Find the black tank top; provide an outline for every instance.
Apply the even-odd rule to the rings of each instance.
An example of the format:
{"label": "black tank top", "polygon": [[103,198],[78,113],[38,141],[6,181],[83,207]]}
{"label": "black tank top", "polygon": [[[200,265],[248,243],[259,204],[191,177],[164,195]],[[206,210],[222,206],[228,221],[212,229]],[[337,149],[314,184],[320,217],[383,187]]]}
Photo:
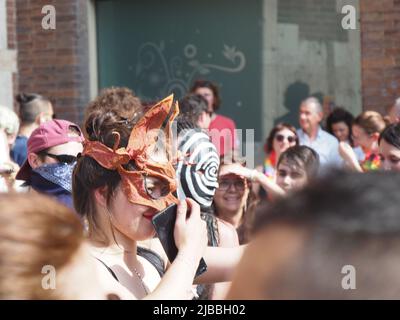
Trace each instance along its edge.
{"label": "black tank top", "polygon": [[[209,210],[204,210],[201,214],[203,219],[206,223],[208,236],[208,246],[217,247],[219,246],[219,232],[218,228],[217,219],[212,213],[211,209],[207,209]],[[214,287],[214,284],[199,284],[196,288],[198,294],[198,298],[194,298],[193,300],[210,300],[212,291]]]}
{"label": "black tank top", "polygon": [[[165,266],[164,262],[160,256],[156,253],[155,252],[145,248],[141,247],[137,247],[137,254],[142,257],[146,259],[148,261],[155,267],[161,278],[164,275],[165,271]],[[115,280],[119,282],[119,280],[114,271],[101,260],[97,258],[95,258],[103,264],[115,279]]]}

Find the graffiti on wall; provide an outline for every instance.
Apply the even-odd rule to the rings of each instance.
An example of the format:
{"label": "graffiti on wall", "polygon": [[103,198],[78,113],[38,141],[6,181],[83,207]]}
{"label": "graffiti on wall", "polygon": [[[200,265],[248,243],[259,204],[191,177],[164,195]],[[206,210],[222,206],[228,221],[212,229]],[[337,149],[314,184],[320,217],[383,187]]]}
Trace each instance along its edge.
{"label": "graffiti on wall", "polygon": [[135,70],[135,77],[137,82],[135,86],[137,94],[145,99],[147,95],[145,90],[149,88],[154,88],[158,97],[163,97],[173,92],[179,97],[187,93],[194,79],[198,77],[207,77],[214,71],[229,73],[240,73],[246,66],[246,59],[245,54],[234,46],[223,44],[221,53],[224,63],[210,63],[213,57],[213,53],[207,53],[208,62],[201,61],[198,54],[199,48],[193,44],[187,44],[181,49],[182,55],[167,56],[164,40],[158,44],[151,42],[146,42],[139,47],[137,55],[137,64]]}

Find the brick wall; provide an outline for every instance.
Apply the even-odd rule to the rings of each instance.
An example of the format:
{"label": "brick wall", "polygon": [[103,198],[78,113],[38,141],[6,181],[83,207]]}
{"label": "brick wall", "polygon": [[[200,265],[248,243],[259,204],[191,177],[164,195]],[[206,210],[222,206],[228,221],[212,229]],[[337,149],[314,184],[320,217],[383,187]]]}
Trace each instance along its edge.
{"label": "brick wall", "polygon": [[[89,99],[89,78],[87,17],[86,0],[7,0],[7,11],[9,40],[9,48],[18,48],[18,76],[14,80],[14,85],[19,87],[19,91],[26,91],[37,92],[49,97],[54,103],[57,115],[70,120],[79,122],[82,118],[83,110]],[[362,89],[363,109],[372,109],[385,113],[386,108],[391,105],[396,97],[400,96],[400,0],[361,0],[360,5],[361,39]],[[41,25],[42,16],[41,7],[47,4],[53,4],[57,12],[57,21],[56,30],[42,30]],[[299,1],[289,0],[279,0],[279,21],[291,21],[290,11],[291,6],[299,5]],[[307,29],[307,24],[300,21],[291,22],[302,24],[303,38],[316,37],[321,40],[322,30],[314,34]],[[311,0],[304,3],[311,3],[314,8],[317,2],[321,8],[326,6],[333,12],[333,1],[317,1]],[[16,13],[17,22],[16,33],[13,21]],[[332,13],[331,21],[337,21],[337,15]],[[337,32],[333,34],[342,40],[342,33]]]}
{"label": "brick wall", "polygon": [[7,0],[6,4],[7,10],[7,22],[8,48],[11,49],[16,49],[16,24],[15,26],[16,20],[16,15],[15,0]]}
{"label": "brick wall", "polygon": [[[58,119],[62,118],[79,123],[82,119],[83,111],[85,106],[89,100],[88,35],[86,21],[86,0],[17,0],[17,33],[19,76],[19,91],[24,92],[36,92],[48,97],[53,102]],[[44,16],[41,12],[43,5],[53,5],[56,10],[56,30],[46,30],[42,28],[42,20]]]}
{"label": "brick wall", "polygon": [[400,0],[361,0],[360,5],[361,39],[362,86],[363,109],[375,110],[384,114],[389,106],[392,105],[396,97],[400,97]]}
{"label": "brick wall", "polygon": [[342,29],[341,24],[342,15],[336,11],[336,0],[278,0],[278,23],[284,23],[297,24],[299,27],[299,38],[312,41],[339,41],[348,42],[348,33]]}

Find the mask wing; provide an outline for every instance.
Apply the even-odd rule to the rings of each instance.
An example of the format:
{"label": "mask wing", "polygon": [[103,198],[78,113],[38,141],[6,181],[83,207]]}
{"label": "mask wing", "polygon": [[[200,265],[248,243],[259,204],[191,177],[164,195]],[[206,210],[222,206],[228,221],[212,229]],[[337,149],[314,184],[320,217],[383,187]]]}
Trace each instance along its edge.
{"label": "mask wing", "polygon": [[154,173],[162,174],[174,179],[175,175],[172,163],[172,122],[179,113],[179,109],[177,103],[173,104],[173,95],[164,99],[151,108],[135,126],[131,133],[127,148],[128,152],[134,160],[139,170],[144,170],[155,171]]}

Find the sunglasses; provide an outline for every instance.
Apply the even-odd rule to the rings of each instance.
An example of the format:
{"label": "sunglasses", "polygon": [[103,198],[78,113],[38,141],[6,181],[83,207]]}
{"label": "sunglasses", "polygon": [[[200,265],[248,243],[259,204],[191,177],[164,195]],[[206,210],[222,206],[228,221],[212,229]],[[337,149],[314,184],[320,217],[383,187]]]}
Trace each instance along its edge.
{"label": "sunglasses", "polygon": [[45,153],[45,155],[51,158],[55,159],[59,162],[62,163],[71,164],[77,161],[77,157],[76,156],[63,154],[61,155],[57,155],[49,153]]}
{"label": "sunglasses", "polygon": [[275,139],[279,142],[283,142],[286,138],[289,143],[292,143],[296,141],[296,138],[293,136],[286,136],[279,134],[278,133],[275,137]]}
{"label": "sunglasses", "polygon": [[241,191],[242,191],[245,189],[246,185],[245,180],[240,179],[231,180],[226,179],[224,180],[219,181],[219,185],[218,190],[222,191],[226,191],[229,190],[232,185],[234,186],[236,190]]}

